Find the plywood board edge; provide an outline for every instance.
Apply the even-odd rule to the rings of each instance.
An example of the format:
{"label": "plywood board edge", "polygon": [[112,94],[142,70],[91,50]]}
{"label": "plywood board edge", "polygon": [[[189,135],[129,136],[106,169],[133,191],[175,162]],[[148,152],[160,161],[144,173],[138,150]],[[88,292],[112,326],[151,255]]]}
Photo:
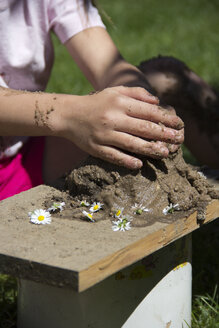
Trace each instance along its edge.
{"label": "plywood board edge", "polygon": [[214,200],[206,207],[206,219],[201,224],[197,222],[197,212],[192,213],[188,218],[179,219],[163,228],[150,234],[138,241],[128,246],[101,260],[87,268],[79,272],[79,286],[78,291],[81,292],[93,286],[116,272],[132,264],[176,240],[201,227],[200,226],[208,223],[219,217],[219,200]]}
{"label": "plywood board edge", "polygon": [[44,264],[33,261],[28,260],[2,254],[0,254],[0,272],[3,274],[8,274],[12,276],[17,278],[29,280],[43,284],[59,287],[66,288],[70,288],[76,291],[79,291],[78,284],[78,271],[68,270],[58,267]]}

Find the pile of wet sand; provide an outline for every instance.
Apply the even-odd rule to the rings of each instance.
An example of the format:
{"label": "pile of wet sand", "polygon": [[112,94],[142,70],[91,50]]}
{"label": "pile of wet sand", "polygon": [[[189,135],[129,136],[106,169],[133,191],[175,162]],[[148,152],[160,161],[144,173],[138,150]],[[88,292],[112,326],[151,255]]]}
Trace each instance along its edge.
{"label": "pile of wet sand", "polygon": [[[170,222],[174,219],[187,217],[197,209],[197,219],[202,221],[205,217],[205,209],[207,204],[213,199],[219,199],[219,193],[213,186],[209,184],[205,177],[193,167],[185,163],[183,158],[181,148],[176,153],[172,154],[166,159],[158,160],[145,158],[143,167],[136,171],[117,166],[95,158],[89,157],[80,167],[75,169],[68,174],[65,179],[64,198],[55,200],[65,201],[73,219],[85,219],[82,213],[81,201],[86,201],[91,204],[96,201],[104,204],[102,209],[95,214],[95,221],[110,219],[112,222],[114,213],[119,209],[124,208],[123,212],[125,216],[130,216],[132,219],[132,226],[139,227],[150,225],[155,221]],[[170,204],[178,205],[178,210],[164,216],[163,210]],[[147,212],[143,211],[140,215],[135,213],[137,208],[135,206],[148,208]]]}

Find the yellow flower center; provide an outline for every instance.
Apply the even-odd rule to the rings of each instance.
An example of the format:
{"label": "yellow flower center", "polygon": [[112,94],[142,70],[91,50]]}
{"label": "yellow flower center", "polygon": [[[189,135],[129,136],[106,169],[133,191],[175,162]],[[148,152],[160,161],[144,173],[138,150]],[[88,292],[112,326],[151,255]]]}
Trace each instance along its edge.
{"label": "yellow flower center", "polygon": [[99,208],[99,205],[96,205],[93,207],[95,211],[96,210]]}
{"label": "yellow flower center", "polygon": [[92,219],[92,214],[88,213],[88,215],[87,213],[88,217]]}
{"label": "yellow flower center", "polygon": [[38,221],[42,221],[46,218],[42,215],[41,215],[38,217]]}
{"label": "yellow flower center", "polygon": [[116,216],[119,216],[121,214],[121,210],[118,210],[116,214]]}

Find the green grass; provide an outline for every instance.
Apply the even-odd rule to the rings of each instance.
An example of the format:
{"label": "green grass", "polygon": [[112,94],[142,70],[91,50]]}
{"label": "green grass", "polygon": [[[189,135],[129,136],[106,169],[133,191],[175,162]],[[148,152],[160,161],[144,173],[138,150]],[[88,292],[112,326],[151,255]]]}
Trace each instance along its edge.
{"label": "green grass", "polygon": [[9,276],[5,275],[0,275],[0,328],[14,328],[16,325],[16,314],[17,290],[17,283],[15,279]]}
{"label": "green grass", "polygon": [[[218,85],[218,69],[219,31],[218,16],[219,4],[218,0],[186,0],[182,1],[168,0],[161,1],[147,0],[121,0],[115,1],[99,0],[99,4],[102,9],[107,12],[113,23],[105,21],[111,36],[122,54],[127,60],[136,65],[145,60],[158,55],[158,54],[174,56],[186,62],[188,66],[201,76],[208,82]],[[56,64],[52,74],[52,78],[48,86],[48,91],[67,92],[83,94],[92,88],[77,68],[72,62],[70,56],[63,51],[63,47],[55,39],[56,47]]]}
{"label": "green grass", "polygon": [[193,323],[192,327],[195,328],[205,327],[212,328],[218,328],[219,326],[219,310],[218,295],[217,286],[216,286],[212,296],[211,296],[207,294],[204,296],[196,296],[194,300],[194,306],[192,320],[193,318]]}
{"label": "green grass", "polygon": [[219,295],[217,287],[219,282],[219,262],[218,258],[219,242],[219,219],[216,221],[208,224],[193,232],[193,257],[192,261],[193,263],[193,313],[192,328],[219,328]]}
{"label": "green grass", "polygon": [[[181,1],[171,0],[158,1],[150,0],[118,0],[114,1],[104,0],[99,0],[100,9],[106,12],[112,22],[104,20],[112,37],[125,59],[136,65],[143,61],[159,54],[173,56],[183,61],[210,84],[219,87],[219,71],[218,64],[219,42],[219,22],[218,18],[219,6],[219,0],[185,0]],[[219,316],[218,293],[214,287],[218,284],[219,270],[218,256],[219,242],[219,224],[215,222],[193,233],[193,328],[219,328]],[[53,36],[56,56],[52,77],[47,88],[47,92],[54,92],[78,94],[85,94],[93,89],[82,74],[58,40]],[[0,328],[15,328],[16,306],[16,282],[13,278],[0,274]],[[186,160],[195,164],[197,163],[195,159],[184,146],[184,156]]]}

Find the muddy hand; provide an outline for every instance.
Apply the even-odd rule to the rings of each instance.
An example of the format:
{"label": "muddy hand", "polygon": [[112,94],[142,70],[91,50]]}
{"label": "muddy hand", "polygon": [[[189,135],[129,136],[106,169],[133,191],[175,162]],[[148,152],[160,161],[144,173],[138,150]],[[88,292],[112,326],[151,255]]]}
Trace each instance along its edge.
{"label": "muddy hand", "polygon": [[184,139],[183,123],[181,119],[159,105],[158,99],[150,94],[142,88],[113,87],[92,95],[82,97],[83,101],[82,108],[78,111],[71,126],[73,129],[69,138],[77,144],[81,148],[94,156],[131,169],[135,169],[139,168],[143,165],[142,161],[135,157],[126,153],[125,151],[155,158],[162,158],[168,156],[169,150],[166,143],[177,145],[182,143]]}

